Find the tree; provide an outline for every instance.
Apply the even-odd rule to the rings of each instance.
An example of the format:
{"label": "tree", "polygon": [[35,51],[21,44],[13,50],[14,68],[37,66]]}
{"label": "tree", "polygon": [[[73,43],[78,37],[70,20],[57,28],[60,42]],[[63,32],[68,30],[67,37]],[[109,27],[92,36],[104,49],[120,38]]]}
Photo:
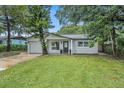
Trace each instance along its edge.
{"label": "tree", "polygon": [[[21,6],[15,6],[10,8],[12,8],[11,11],[12,19],[13,17],[12,24],[12,29],[16,35],[17,34],[19,36],[21,36],[23,34],[27,34],[27,30],[26,23],[27,17],[26,16],[28,12],[28,6],[23,6],[25,5]],[[19,10],[19,11],[18,12],[18,10]]]}
{"label": "tree", "polygon": [[11,30],[15,29],[14,28],[14,25],[15,27],[18,23],[18,25],[24,22],[23,21],[24,16],[22,15],[24,15],[24,11],[26,8],[25,7],[27,6],[0,6],[0,16],[1,28],[5,31],[7,31],[7,49],[5,49],[9,52],[11,49]]}
{"label": "tree", "polygon": [[[10,21],[11,19],[8,13],[7,8],[6,6],[2,6],[1,9],[2,14],[3,18],[3,20],[2,20],[4,24],[2,25],[5,26],[8,34],[7,37],[7,51],[10,51],[10,32],[11,34],[10,29]],[[3,26],[3,28],[4,28],[4,27]]]}
{"label": "tree", "polygon": [[[95,19],[93,18],[98,11],[98,9],[95,9],[98,7],[94,6],[61,6],[59,10],[57,11],[56,16],[59,20],[60,22],[60,24],[66,24],[66,25],[71,23],[78,24],[81,22],[82,22],[85,24],[81,26],[85,29],[83,29],[82,31],[83,33],[83,30],[86,31],[87,31],[87,32],[92,39],[93,40],[96,42],[97,39],[99,39],[99,43],[102,44],[103,48],[102,50],[104,51],[104,43],[107,37],[103,34],[103,30],[101,29],[100,31],[100,29],[102,26],[100,22],[102,21],[100,21],[97,23],[94,22]],[[75,29],[75,33],[77,32]],[[71,10],[72,8],[73,10],[73,11]],[[73,18],[73,22],[72,20]],[[99,30],[99,34],[98,32]],[[95,26],[96,25],[98,26]]]}
{"label": "tree", "polygon": [[27,19],[28,27],[30,27],[30,29],[29,33],[33,34],[39,37],[42,47],[43,54],[47,54],[47,50],[45,40],[45,34],[48,30],[47,29],[51,27],[50,22],[51,24],[50,17],[50,6],[29,6],[29,10],[28,19],[29,17],[28,21]]}
{"label": "tree", "polygon": [[[124,8],[123,6],[96,6],[95,10],[96,11],[92,10],[91,15],[89,14],[90,17],[88,17],[88,21],[90,19],[95,21],[88,22],[88,24],[90,24],[88,27],[89,29],[90,27],[90,33],[93,37],[94,34],[99,34],[94,38],[99,38],[99,36],[102,40],[106,40],[103,42],[107,41],[107,38],[105,37],[110,37],[112,42],[112,44],[111,42],[112,48],[113,56],[118,56],[116,55],[117,53],[117,49],[116,44],[117,46],[117,39],[116,41],[117,36],[117,32],[115,31],[121,31],[121,29],[124,23],[123,24],[124,17],[122,17],[122,14],[124,14],[123,10]],[[93,25],[97,28],[99,27],[101,28],[97,29],[98,31],[98,33],[92,33],[92,26],[90,26],[91,25],[94,24],[96,25]],[[95,31],[94,29],[93,32]],[[96,15],[93,15],[94,14]]]}
{"label": "tree", "polygon": [[72,6],[60,6],[59,10],[57,11],[55,16],[58,18],[61,25],[71,25],[69,24],[73,25],[71,24],[76,25],[81,22],[82,22],[81,18],[83,14],[82,10],[81,12],[80,10],[81,6],[74,6],[70,5]]}
{"label": "tree", "polygon": [[78,25],[74,26],[76,25],[66,25],[68,26],[63,26],[58,32],[58,34],[80,34],[85,33],[85,31],[82,26]]}
{"label": "tree", "polygon": [[[116,48],[117,50],[116,43],[117,45],[116,38],[117,38],[116,35],[116,31],[120,31],[120,29],[124,23],[123,20],[124,22],[124,7],[122,6],[61,6],[56,15],[57,17],[60,21],[60,23],[67,23],[65,24],[74,23],[74,25],[76,21],[76,23],[83,22],[84,22],[84,25],[82,26],[85,26],[86,30],[88,33],[90,38],[94,40],[95,42],[98,41],[102,43],[104,46],[104,42],[106,42],[109,36],[111,38],[112,42],[111,44],[112,46],[113,55],[116,56]],[[68,11],[69,7],[73,7],[73,11],[69,10]],[[74,19],[73,21],[70,19]]]}

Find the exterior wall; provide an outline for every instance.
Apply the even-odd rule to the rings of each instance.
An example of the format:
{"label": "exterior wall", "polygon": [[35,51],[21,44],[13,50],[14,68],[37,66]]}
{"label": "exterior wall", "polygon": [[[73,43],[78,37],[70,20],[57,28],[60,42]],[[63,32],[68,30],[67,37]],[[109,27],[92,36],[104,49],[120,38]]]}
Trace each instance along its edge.
{"label": "exterior wall", "polygon": [[36,42],[32,41],[28,43],[28,51],[27,49],[28,53],[37,54],[42,54],[42,47],[39,41],[34,41]]}
{"label": "exterior wall", "polygon": [[[48,53],[51,54],[60,54],[60,50],[63,50],[63,41],[69,41],[69,39],[57,36],[50,34],[52,35],[50,35],[46,38],[48,46]],[[55,42],[55,41],[59,42],[59,50],[52,50],[52,47],[51,42]]]}
{"label": "exterior wall", "polygon": [[[11,39],[11,44],[21,45],[25,45],[26,44],[26,40],[13,39]],[[6,45],[7,44],[7,40],[6,39],[2,41],[2,44]]]}
{"label": "exterior wall", "polygon": [[[49,40],[48,43],[48,53],[50,54],[54,53],[52,54],[60,54],[60,50],[53,50],[52,49],[51,45],[52,47],[51,43],[54,41],[56,41],[58,40]],[[59,42],[60,48],[61,50],[62,43],[61,45],[61,41],[58,41]]]}
{"label": "exterior wall", "polygon": [[[83,40],[73,40],[57,36],[51,35],[46,38],[47,44],[48,53],[51,54],[60,54],[60,50],[63,50],[63,41],[68,41],[69,45],[68,50],[68,54],[70,54],[70,50],[71,50],[71,54],[97,54],[98,52],[98,43],[97,43],[92,47],[78,47],[78,42],[81,41],[85,41]],[[37,38],[29,38],[28,41],[28,53],[31,53],[31,50],[34,51],[36,50],[38,53],[42,53],[42,47],[39,45],[41,45],[39,39]],[[52,42],[55,41],[59,42],[59,50],[52,50],[52,47],[51,42]],[[34,43],[35,41],[35,45]]]}
{"label": "exterior wall", "polygon": [[27,44],[27,52],[29,53],[33,53],[36,54],[34,53],[38,54],[42,54],[42,47],[40,42],[38,38],[29,38]]}
{"label": "exterior wall", "polygon": [[[47,40],[48,48],[48,53],[51,54],[60,54],[60,51],[63,50],[63,41],[68,41],[69,43],[69,50],[70,48],[70,41],[68,39],[64,40],[66,39],[62,40]],[[59,42],[59,50],[52,50],[52,46],[51,43],[56,41]],[[68,52],[69,54],[69,51]]]}
{"label": "exterior wall", "polygon": [[[72,40],[72,47],[71,44],[71,40],[49,40],[48,43],[48,53],[51,54],[60,54],[60,50],[63,50],[63,41],[68,41],[69,42],[68,53],[69,54],[70,54],[70,50],[71,50],[71,54],[97,54],[98,52],[98,44],[97,43],[92,47],[78,47],[78,41],[85,41],[83,40]],[[51,45],[52,47],[51,42],[55,41],[59,42],[60,45],[60,49],[58,50],[52,50],[51,47]]]}
{"label": "exterior wall", "polygon": [[97,54],[98,52],[98,44],[97,43],[92,47],[78,47],[78,41],[84,41],[82,40],[74,40],[73,43],[73,53],[76,54]]}

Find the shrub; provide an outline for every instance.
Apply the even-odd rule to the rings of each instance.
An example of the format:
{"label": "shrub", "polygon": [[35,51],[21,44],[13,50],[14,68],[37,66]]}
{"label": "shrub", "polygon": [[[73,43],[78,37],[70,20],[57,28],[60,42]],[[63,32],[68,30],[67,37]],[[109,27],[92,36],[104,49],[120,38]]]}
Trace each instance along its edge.
{"label": "shrub", "polygon": [[1,44],[0,45],[0,52],[2,52],[6,51],[6,46]]}
{"label": "shrub", "polygon": [[[27,45],[11,45],[11,51],[26,51],[27,47]],[[6,45],[2,45],[1,43],[0,48],[0,52],[5,52],[6,50]]]}
{"label": "shrub", "polygon": [[119,37],[118,39],[117,37],[117,50],[118,56],[124,56],[124,38]]}
{"label": "shrub", "polygon": [[11,50],[14,51],[26,51],[27,47],[26,45],[12,45]]}
{"label": "shrub", "polygon": [[110,54],[112,54],[112,50],[111,45],[106,45],[105,48],[105,53]]}

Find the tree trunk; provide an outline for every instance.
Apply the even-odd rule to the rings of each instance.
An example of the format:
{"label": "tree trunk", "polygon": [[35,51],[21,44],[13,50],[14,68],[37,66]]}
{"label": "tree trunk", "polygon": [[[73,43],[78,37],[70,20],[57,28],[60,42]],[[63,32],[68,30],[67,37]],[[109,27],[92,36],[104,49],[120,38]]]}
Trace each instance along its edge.
{"label": "tree trunk", "polygon": [[11,49],[11,43],[10,45],[11,41],[11,36],[10,32],[11,34],[10,25],[10,21],[6,11],[6,7],[5,10],[5,16],[6,22],[7,26],[6,24],[7,28],[7,35],[8,33],[7,38],[7,46],[6,50],[8,53]]}
{"label": "tree trunk", "polygon": [[48,54],[48,53],[45,41],[44,34],[42,29],[39,30],[40,35],[38,36],[40,36],[40,40],[42,47],[42,52],[44,56],[44,54]]}
{"label": "tree trunk", "polygon": [[116,39],[116,34],[114,24],[114,15],[111,19],[112,23],[112,27],[113,25],[112,29],[111,38],[112,44],[112,48],[113,56],[116,56],[116,42],[115,37]]}
{"label": "tree trunk", "polygon": [[104,43],[102,43],[101,47],[102,45],[102,52],[104,53],[105,52]]}
{"label": "tree trunk", "polygon": [[112,39],[111,37],[112,41],[112,48],[113,56],[116,56],[116,45],[115,34],[115,30],[113,28],[112,35]]}

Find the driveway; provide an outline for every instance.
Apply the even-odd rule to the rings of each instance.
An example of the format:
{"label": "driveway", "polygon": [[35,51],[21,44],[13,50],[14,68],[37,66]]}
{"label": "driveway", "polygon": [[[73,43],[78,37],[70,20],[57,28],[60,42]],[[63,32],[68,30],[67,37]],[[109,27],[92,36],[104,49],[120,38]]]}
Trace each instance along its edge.
{"label": "driveway", "polygon": [[2,58],[0,58],[0,70],[4,70],[8,68],[9,67],[13,66],[19,63],[21,63],[34,58],[41,55],[42,54],[29,54],[25,53],[21,53],[18,55],[13,56]]}

